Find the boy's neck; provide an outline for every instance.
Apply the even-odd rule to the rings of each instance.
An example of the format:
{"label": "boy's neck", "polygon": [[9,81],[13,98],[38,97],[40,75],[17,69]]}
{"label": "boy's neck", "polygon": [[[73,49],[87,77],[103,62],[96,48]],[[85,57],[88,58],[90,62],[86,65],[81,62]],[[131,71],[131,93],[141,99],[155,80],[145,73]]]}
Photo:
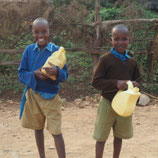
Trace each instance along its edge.
{"label": "boy's neck", "polygon": [[39,45],[37,46],[41,49],[39,50],[42,50],[49,44],[45,45]]}
{"label": "boy's neck", "polygon": [[124,52],[119,52],[117,51],[113,48],[116,52],[120,54],[125,55],[126,51],[125,49]]}

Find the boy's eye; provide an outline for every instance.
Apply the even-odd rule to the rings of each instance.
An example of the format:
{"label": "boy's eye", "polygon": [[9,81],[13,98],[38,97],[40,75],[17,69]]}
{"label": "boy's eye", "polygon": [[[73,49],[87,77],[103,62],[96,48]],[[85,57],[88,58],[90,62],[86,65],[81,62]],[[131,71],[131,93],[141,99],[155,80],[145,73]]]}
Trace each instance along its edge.
{"label": "boy's eye", "polygon": [[123,38],[123,41],[127,41],[128,39],[127,38]]}
{"label": "boy's eye", "polygon": [[114,38],[114,41],[119,41],[119,38]]}
{"label": "boy's eye", "polygon": [[120,38],[122,39],[118,38],[114,38],[114,41],[120,41],[118,40],[127,41],[129,39],[127,38]]}
{"label": "boy's eye", "polygon": [[42,34],[47,34],[49,32],[45,30],[46,31],[40,31],[42,32],[37,31],[33,31],[33,33],[37,35]]}

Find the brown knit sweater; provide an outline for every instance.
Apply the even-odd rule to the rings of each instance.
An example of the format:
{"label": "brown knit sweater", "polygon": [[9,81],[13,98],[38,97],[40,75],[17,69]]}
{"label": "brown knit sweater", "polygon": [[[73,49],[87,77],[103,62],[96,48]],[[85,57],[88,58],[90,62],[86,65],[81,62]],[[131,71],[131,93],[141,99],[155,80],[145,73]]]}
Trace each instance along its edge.
{"label": "brown knit sweater", "polygon": [[117,84],[117,80],[128,80],[137,81],[139,84],[141,80],[141,78],[138,67],[136,62],[133,58],[129,58],[126,60],[126,64],[120,59],[115,57],[112,53],[109,53],[101,57],[99,61],[92,79],[92,85],[97,89],[101,90],[101,94],[102,96],[110,101],[112,101],[112,100],[114,96],[117,92],[118,91]]}

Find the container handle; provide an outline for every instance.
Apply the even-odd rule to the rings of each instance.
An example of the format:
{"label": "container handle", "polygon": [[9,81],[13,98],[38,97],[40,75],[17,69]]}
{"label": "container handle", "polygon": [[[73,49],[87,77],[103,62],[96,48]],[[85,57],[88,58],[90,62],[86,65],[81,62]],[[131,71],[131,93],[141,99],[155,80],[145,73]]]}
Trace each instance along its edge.
{"label": "container handle", "polygon": [[133,85],[132,81],[128,80],[130,81],[127,81],[128,89],[133,89]]}

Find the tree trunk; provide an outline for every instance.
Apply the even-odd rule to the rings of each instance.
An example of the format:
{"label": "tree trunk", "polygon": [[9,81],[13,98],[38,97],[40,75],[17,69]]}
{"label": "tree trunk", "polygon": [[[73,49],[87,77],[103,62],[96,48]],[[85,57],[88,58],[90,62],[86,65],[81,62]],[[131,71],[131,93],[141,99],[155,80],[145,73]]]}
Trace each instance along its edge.
{"label": "tree trunk", "polygon": [[[96,30],[96,39],[94,45],[94,47],[100,47],[100,33],[101,25],[100,10],[100,0],[95,0],[95,16]],[[101,55],[97,53],[95,54],[96,53],[92,54],[92,59],[93,73],[95,70],[96,66],[98,62],[98,60],[100,56]]]}

